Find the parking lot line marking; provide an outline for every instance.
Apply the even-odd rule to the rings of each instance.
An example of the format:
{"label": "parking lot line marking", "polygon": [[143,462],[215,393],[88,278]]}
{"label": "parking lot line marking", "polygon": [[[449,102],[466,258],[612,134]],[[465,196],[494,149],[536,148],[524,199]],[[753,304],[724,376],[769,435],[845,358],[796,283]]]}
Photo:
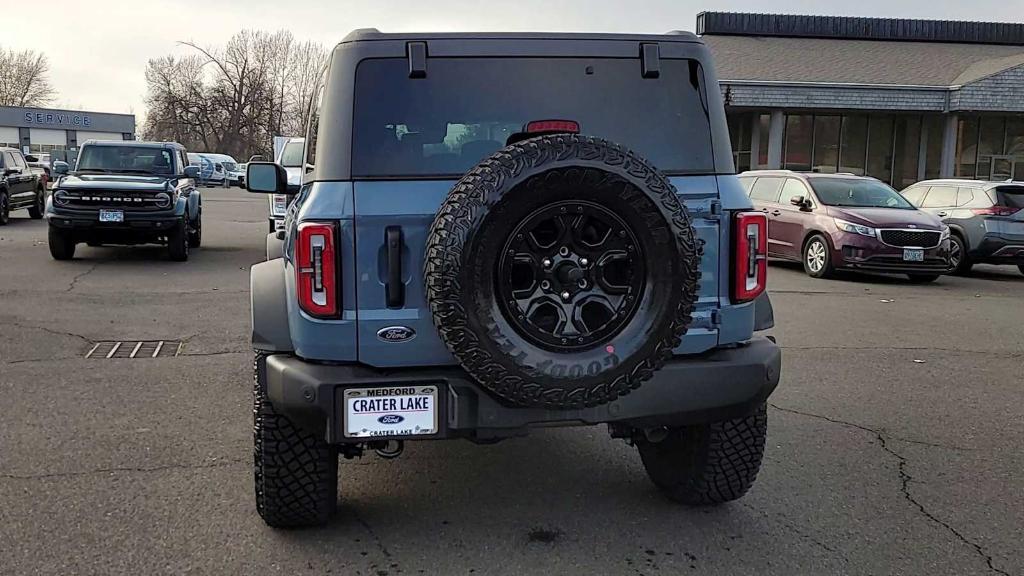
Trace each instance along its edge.
{"label": "parking lot line marking", "polygon": [[139,341],[134,348],[130,355],[130,358],[135,358],[143,343],[142,341]]}
{"label": "parking lot line marking", "polygon": [[164,342],[165,341],[159,341],[151,357],[154,358],[158,357],[159,354],[163,346]]}
{"label": "parking lot line marking", "polygon": [[115,344],[111,349],[106,356],[107,360],[108,359],[112,358],[119,348],[121,346],[122,342],[121,343],[120,341],[115,343]]}
{"label": "parking lot line marking", "polygon": [[85,358],[90,358],[100,345],[98,341],[90,350],[86,355]]}

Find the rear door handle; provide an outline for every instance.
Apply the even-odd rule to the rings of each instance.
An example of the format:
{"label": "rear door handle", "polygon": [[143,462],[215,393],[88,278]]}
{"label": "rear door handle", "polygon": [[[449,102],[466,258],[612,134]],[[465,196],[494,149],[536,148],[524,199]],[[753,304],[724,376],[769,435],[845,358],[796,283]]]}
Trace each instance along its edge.
{"label": "rear door handle", "polygon": [[943,217],[948,216],[948,212],[944,211],[939,211],[938,213],[937,211],[937,216]]}
{"label": "rear door handle", "polygon": [[385,288],[386,304],[388,308],[401,308],[404,304],[404,284],[402,280],[402,268],[401,261],[403,242],[401,227],[396,226],[388,226],[385,230],[385,240],[387,255],[387,276]]}
{"label": "rear door handle", "polygon": [[771,213],[772,216],[779,216],[781,213],[781,211],[776,209],[777,210],[773,210]]}

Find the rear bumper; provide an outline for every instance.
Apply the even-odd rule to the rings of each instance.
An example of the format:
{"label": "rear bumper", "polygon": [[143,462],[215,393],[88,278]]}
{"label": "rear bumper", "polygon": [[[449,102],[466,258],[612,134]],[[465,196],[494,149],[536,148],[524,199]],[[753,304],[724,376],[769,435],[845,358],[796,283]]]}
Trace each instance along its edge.
{"label": "rear bumper", "polygon": [[1013,235],[1009,237],[993,234],[986,234],[976,248],[968,252],[971,258],[976,262],[998,264],[1024,264],[1024,236]]}
{"label": "rear bumper", "polygon": [[710,422],[732,418],[747,413],[770,395],[780,380],[781,352],[773,341],[759,337],[742,346],[718,350],[699,356],[674,358],[635,391],[607,405],[575,410],[551,410],[536,408],[516,408],[505,406],[477,385],[469,375],[459,368],[400,370],[379,370],[360,365],[325,365],[311,363],[290,355],[278,354],[267,357],[267,393],[275,408],[305,426],[323,434],[329,443],[344,443],[342,398],[344,389],[385,386],[438,385],[441,395],[438,401],[440,430],[437,438],[462,437],[484,439],[524,435],[531,426],[576,425],[615,423],[638,427],[674,426]]}

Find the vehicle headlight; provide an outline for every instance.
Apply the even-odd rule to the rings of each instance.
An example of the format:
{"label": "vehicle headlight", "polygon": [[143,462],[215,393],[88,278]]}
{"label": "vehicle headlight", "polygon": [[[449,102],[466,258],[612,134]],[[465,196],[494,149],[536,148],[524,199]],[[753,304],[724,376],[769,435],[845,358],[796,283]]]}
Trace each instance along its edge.
{"label": "vehicle headlight", "polygon": [[942,230],[941,231],[941,241],[943,241],[949,239],[951,234],[950,229],[948,226],[943,226]]}
{"label": "vehicle headlight", "polygon": [[53,201],[56,205],[65,206],[69,203],[69,199],[66,193],[62,190],[59,190],[53,193]]}
{"label": "vehicle headlight", "polygon": [[876,237],[876,229],[866,226],[850,222],[836,218],[834,218],[834,222],[839,229],[848,232],[870,237]]}
{"label": "vehicle headlight", "polygon": [[157,207],[162,208],[166,208],[170,206],[171,202],[171,196],[166,193],[162,192],[154,195],[154,201]]}

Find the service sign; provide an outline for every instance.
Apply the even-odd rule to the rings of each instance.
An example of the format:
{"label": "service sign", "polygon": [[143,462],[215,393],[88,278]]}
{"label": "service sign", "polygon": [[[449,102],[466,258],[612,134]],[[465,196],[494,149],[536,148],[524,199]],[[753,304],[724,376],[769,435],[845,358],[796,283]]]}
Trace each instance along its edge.
{"label": "service sign", "polygon": [[370,437],[415,436],[435,434],[438,430],[437,419],[437,402],[438,390],[436,386],[397,386],[393,387],[350,389],[344,392],[344,432],[346,437]]}

